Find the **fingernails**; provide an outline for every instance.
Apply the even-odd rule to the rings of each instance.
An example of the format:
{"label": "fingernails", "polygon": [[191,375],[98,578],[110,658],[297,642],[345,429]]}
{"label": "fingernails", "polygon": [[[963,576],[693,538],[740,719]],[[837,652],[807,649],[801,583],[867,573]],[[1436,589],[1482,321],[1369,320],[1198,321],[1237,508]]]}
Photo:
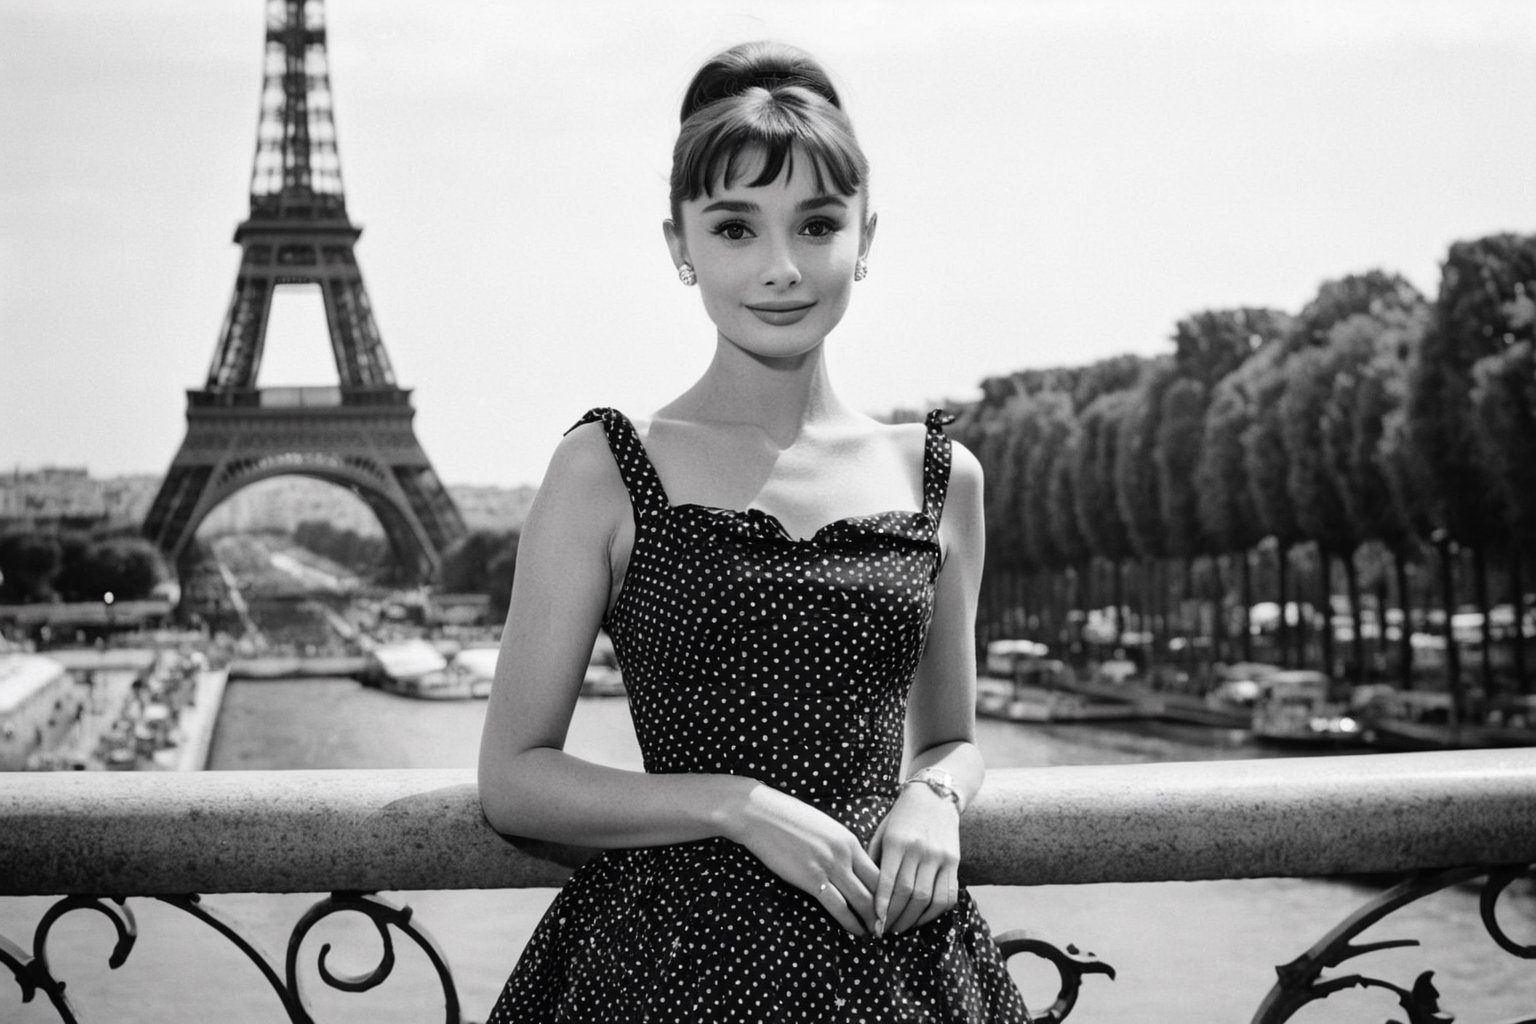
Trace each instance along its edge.
{"label": "fingernails", "polygon": [[885,925],[885,919],[882,917],[877,917],[875,924],[875,933],[876,937],[883,937]]}

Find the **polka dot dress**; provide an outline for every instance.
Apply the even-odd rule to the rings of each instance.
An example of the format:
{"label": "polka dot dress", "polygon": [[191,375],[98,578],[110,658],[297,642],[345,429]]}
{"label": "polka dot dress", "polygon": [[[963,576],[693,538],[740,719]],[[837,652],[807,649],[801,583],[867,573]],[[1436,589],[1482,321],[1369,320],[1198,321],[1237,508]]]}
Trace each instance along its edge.
{"label": "polka dot dress", "polygon": [[[924,507],[841,519],[798,541],[768,512],[671,504],[631,422],[615,409],[595,409],[579,422],[600,421],[633,504],[637,530],[623,588],[604,625],[616,647],[647,772],[748,775],[817,806],[867,842],[897,795],[907,691],[924,648],[941,560],[937,535],[951,467],[943,413],[929,413],[923,468]],[[957,907],[925,926],[877,939],[849,934],[811,897],[771,874],[745,847],[718,838],[666,846],[607,851],[577,870],[538,926],[490,1016],[490,1022],[712,1022],[863,1022],[1024,1022],[1027,1014],[969,894],[962,892]]]}

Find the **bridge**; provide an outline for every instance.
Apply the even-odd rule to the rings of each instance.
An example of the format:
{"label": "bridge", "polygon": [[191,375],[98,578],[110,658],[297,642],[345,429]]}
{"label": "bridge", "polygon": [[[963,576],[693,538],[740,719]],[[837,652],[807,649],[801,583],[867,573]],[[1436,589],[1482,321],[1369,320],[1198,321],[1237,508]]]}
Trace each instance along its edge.
{"label": "bridge", "polygon": [[[292,1021],[309,1020],[297,972],[298,954],[315,923],[343,910],[371,918],[386,951],[375,969],[356,979],[334,976],[320,952],[320,976],[342,991],[370,989],[393,970],[396,939],[415,944],[435,967],[442,990],[444,1021],[463,1019],[452,971],[421,922],[377,892],[557,887],[567,875],[558,850],[515,845],[489,828],[481,815],[473,774],[455,770],[66,773],[0,775],[0,896],[58,896],[26,948],[16,935],[0,935],[0,955],[26,999],[50,999],[61,1020],[76,1020],[46,955],[49,932],[56,920],[85,908],[107,915],[119,931],[112,967],[132,953],[132,898],[149,898],[184,909],[244,952]],[[1343,987],[1380,989],[1382,1016],[1402,1011],[1410,1022],[1447,1020],[1427,978],[1376,977],[1369,956],[1383,944],[1354,942],[1359,933],[1403,905],[1448,886],[1481,883],[1490,956],[1536,958],[1536,946],[1511,936],[1500,919],[1500,895],[1536,863],[1536,748],[1242,761],[995,770],[963,822],[964,880],[969,885],[1023,886],[1384,873],[1405,878],[1397,887],[1340,912],[1340,924],[1325,936],[1295,936],[1297,959],[1279,968],[1273,989],[1253,992],[1254,1024],[1276,1024]],[[203,907],[203,893],[327,893],[294,925],[285,964],[267,960],[234,924]],[[1094,942],[1095,936],[999,935],[1007,951],[1044,957],[1061,977],[1055,1008],[1033,1007],[1038,1021],[1063,1020],[1080,998],[1087,1007],[1111,967],[1063,942]],[[999,934],[1018,923],[994,919]],[[1536,976],[1529,991],[1536,1022]]]}

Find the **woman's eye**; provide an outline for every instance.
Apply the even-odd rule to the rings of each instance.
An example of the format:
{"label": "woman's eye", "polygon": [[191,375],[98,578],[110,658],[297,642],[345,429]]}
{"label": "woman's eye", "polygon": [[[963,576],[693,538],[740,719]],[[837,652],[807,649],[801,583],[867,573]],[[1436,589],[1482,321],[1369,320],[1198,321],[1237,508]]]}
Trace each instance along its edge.
{"label": "woman's eye", "polygon": [[802,230],[808,236],[817,238],[829,236],[839,230],[840,225],[830,220],[818,219],[807,223]]}
{"label": "woman's eye", "polygon": [[746,225],[740,222],[724,222],[714,228],[714,233],[729,240],[738,241],[750,236],[751,232]]}

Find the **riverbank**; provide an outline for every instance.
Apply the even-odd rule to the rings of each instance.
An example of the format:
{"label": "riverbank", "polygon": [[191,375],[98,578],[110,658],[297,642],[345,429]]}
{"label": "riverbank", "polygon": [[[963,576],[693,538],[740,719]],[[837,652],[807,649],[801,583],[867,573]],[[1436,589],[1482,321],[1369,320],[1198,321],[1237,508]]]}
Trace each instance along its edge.
{"label": "riverbank", "polygon": [[228,670],[210,669],[198,673],[195,698],[191,706],[183,710],[179,726],[181,740],[173,769],[180,771],[202,771],[208,766],[212,743],[228,682]]}
{"label": "riverbank", "polygon": [[196,771],[205,769],[228,682],[227,669],[210,667],[201,652],[186,650],[105,647],[50,650],[42,654],[64,666],[81,692],[82,714],[63,743],[49,753],[42,767],[57,770],[141,770]]}

